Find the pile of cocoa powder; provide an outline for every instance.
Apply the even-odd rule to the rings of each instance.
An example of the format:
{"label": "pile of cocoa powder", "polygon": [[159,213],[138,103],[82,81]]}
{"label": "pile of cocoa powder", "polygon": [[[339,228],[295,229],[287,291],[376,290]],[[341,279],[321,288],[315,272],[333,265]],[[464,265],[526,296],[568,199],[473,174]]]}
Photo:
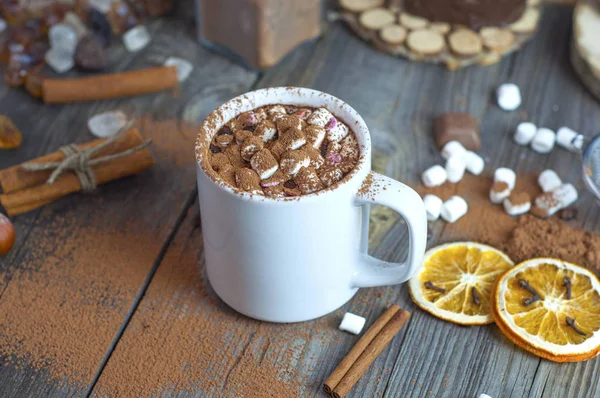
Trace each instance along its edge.
{"label": "pile of cocoa powder", "polygon": [[[527,214],[517,217],[512,217],[506,214],[502,205],[493,205],[489,199],[489,192],[493,182],[491,177],[466,175],[459,184],[447,183],[440,187],[432,188],[417,187],[417,189],[422,195],[432,193],[445,200],[454,195],[459,195],[467,201],[469,208],[468,214],[452,225],[440,220],[432,224],[433,233],[437,233],[441,243],[462,240],[470,240],[488,244],[506,252],[516,263],[535,257],[555,257],[600,271],[600,236],[576,227],[570,222],[561,220],[559,216],[543,219]],[[542,193],[537,183],[537,173],[518,177],[514,193],[527,193],[532,199]]]}

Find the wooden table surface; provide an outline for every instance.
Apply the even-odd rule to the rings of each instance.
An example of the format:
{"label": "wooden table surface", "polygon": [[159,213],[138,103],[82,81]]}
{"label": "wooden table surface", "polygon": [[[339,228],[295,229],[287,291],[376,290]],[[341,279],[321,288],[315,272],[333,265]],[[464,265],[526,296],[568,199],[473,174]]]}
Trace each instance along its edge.
{"label": "wooden table surface", "polygon": [[[155,133],[153,151],[158,165],[143,175],[104,185],[93,195],[75,194],[13,220],[19,235],[12,251],[0,260],[0,314],[34,311],[19,299],[28,285],[26,279],[55,275],[59,269],[76,269],[90,274],[86,280],[58,285],[65,293],[63,302],[42,296],[45,305],[70,311],[77,304],[68,302],[70,295],[87,285],[102,284],[109,298],[120,281],[121,272],[94,272],[99,257],[108,264],[127,268],[129,285],[125,299],[104,309],[103,338],[88,342],[89,312],[99,311],[103,303],[88,303],[84,310],[65,315],[71,319],[73,347],[85,347],[93,365],[79,369],[78,383],[52,377],[43,368],[19,365],[0,352],[0,397],[55,397],[106,396],[107,386],[119,374],[123,376],[119,396],[136,395],[128,389],[150,369],[178,365],[177,353],[167,350],[168,343],[179,338],[182,328],[172,328],[173,318],[202,334],[196,315],[205,313],[228,321],[230,344],[213,348],[223,352],[222,364],[215,355],[215,384],[186,389],[171,385],[154,392],[158,396],[189,397],[218,397],[239,396],[227,386],[229,376],[246,350],[257,350],[286,370],[286,377],[302,381],[302,396],[324,396],[320,385],[358,338],[335,330],[344,311],[366,315],[368,326],[393,301],[413,313],[412,318],[351,392],[351,397],[475,397],[484,392],[494,397],[600,397],[600,360],[558,365],[524,352],[506,340],[494,326],[466,328],[444,322],[417,309],[408,296],[407,286],[365,289],[341,309],[317,321],[296,325],[267,325],[241,317],[214,298],[214,293],[193,295],[196,283],[202,284],[202,239],[196,195],[193,149],[194,130],[176,127],[172,132]],[[421,171],[440,159],[432,138],[432,118],[442,111],[470,112],[480,120],[483,134],[482,154],[489,160],[488,171],[502,165],[524,172],[551,168],[580,187],[581,226],[600,233],[600,211],[589,194],[583,192],[578,158],[557,150],[545,157],[513,144],[511,134],[522,112],[503,113],[493,102],[494,87],[509,81],[520,85],[524,102],[521,108],[534,123],[552,128],[567,125],[589,136],[599,132],[600,106],[576,79],[567,60],[572,9],[562,6],[546,6],[539,32],[523,50],[494,65],[451,72],[435,65],[415,64],[379,53],[352,35],[340,22],[331,23],[322,38],[297,49],[277,66],[264,73],[249,71],[196,44],[192,3],[185,1],[173,16],[148,23],[153,42],[140,53],[129,53],[120,45],[113,46],[110,55],[115,72],[160,64],[171,54],[192,60],[196,67],[177,96],[167,92],[130,99],[46,107],[22,91],[0,86],[0,110],[11,117],[24,133],[24,143],[18,150],[0,153],[1,169],[55,150],[64,144],[91,140],[85,121],[95,113],[120,108],[133,115],[151,115],[154,120],[183,120],[197,125],[218,105],[238,94],[261,87],[288,85],[309,87],[328,92],[348,102],[363,116],[373,133],[375,169],[402,181],[416,182]],[[402,221],[377,207],[372,214],[371,253],[388,261],[404,257],[405,231]],[[134,330],[146,324],[160,332],[165,349],[157,356],[145,358],[144,347]],[[101,230],[116,234],[116,238],[99,239],[90,251],[60,249],[91,244],[85,239]],[[431,244],[452,239],[444,230],[442,222],[434,224]],[[121,248],[118,241],[120,233],[140,234],[132,247]],[[281,359],[280,354],[292,350],[293,363]],[[50,320],[40,321],[39,328],[51,327]],[[277,338],[277,331],[298,338]],[[9,325],[0,317],[0,329]],[[187,275],[198,280],[186,284]]]}

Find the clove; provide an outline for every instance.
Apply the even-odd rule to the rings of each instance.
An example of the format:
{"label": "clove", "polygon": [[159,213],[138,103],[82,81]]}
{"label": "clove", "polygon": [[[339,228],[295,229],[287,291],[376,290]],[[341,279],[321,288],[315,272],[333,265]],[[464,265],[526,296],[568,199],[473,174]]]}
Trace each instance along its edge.
{"label": "clove", "polygon": [[527,298],[523,300],[523,305],[528,306],[532,304],[537,301],[541,300],[541,297],[537,291],[531,286],[527,280],[523,279],[519,279],[518,282],[519,286],[524,289],[531,293],[533,296],[529,298]]}
{"label": "clove", "polygon": [[572,289],[572,283],[569,277],[567,276],[566,275],[563,279],[564,283],[563,285],[566,289],[566,296],[569,301],[571,299]]}
{"label": "clove", "polygon": [[575,322],[576,322],[574,318],[568,317],[566,317],[566,321],[567,325],[571,327],[575,332],[583,336],[584,336],[587,334],[584,332],[576,326]]}
{"label": "clove", "polygon": [[477,291],[476,287],[472,287],[471,291],[473,302],[477,305],[479,305],[481,301],[480,297]]}
{"label": "clove", "polygon": [[424,286],[428,289],[436,291],[442,293],[446,293],[446,289],[443,288],[435,285],[430,281],[428,281],[424,283]]}

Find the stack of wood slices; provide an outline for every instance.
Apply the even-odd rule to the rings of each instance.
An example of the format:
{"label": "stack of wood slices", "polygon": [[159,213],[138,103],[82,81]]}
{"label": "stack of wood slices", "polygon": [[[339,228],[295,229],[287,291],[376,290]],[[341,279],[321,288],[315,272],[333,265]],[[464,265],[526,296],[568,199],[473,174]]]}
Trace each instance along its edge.
{"label": "stack of wood slices", "polygon": [[424,61],[444,64],[451,70],[474,64],[488,65],[499,61],[502,56],[518,49],[531,38],[536,29],[540,17],[539,0],[512,0],[499,2],[495,0],[484,0],[476,2],[465,0],[340,0],[343,18],[354,32],[377,48],[390,54],[403,56],[415,61]]}

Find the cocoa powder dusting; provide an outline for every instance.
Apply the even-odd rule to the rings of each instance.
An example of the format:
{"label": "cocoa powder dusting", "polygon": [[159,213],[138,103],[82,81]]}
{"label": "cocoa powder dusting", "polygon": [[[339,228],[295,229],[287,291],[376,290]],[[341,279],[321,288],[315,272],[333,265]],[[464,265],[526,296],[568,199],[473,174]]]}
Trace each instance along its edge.
{"label": "cocoa powder dusting", "polygon": [[[600,236],[568,225],[557,217],[542,219],[530,214],[526,214],[519,217],[513,217],[506,214],[502,205],[493,205],[489,199],[489,191],[493,186],[491,177],[466,175],[459,184],[447,184],[434,188],[417,187],[417,191],[423,196],[430,193],[438,196],[444,201],[455,195],[459,195],[467,201],[469,208],[467,215],[453,224],[439,221],[431,225],[436,229],[443,230],[441,243],[463,240],[470,240],[488,244],[506,252],[513,261],[519,262],[536,257],[554,257],[579,264],[600,272]],[[523,176],[518,176],[513,196],[518,203],[543,194],[537,184],[537,174]]]}

